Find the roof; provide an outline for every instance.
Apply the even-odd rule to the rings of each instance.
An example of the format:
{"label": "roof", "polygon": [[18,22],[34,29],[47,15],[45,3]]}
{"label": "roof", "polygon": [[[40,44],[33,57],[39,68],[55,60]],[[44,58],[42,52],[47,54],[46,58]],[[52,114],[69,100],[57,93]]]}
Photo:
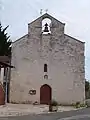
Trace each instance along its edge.
{"label": "roof", "polygon": [[[63,23],[58,20],[47,13],[44,14],[36,19],[30,23],[28,23],[28,25],[31,24],[41,18],[43,20],[45,18],[47,18],[52,19],[52,18],[64,25],[66,24],[64,23]],[[84,42],[79,40],[73,37],[66,34],[64,34],[64,35],[73,39],[79,42],[84,43],[86,42]],[[21,40],[23,38],[29,35],[27,34],[25,35],[13,42],[14,43]]]}
{"label": "roof", "polygon": [[10,60],[11,59],[7,56],[0,56],[0,61],[3,62],[9,62]]}
{"label": "roof", "polygon": [[28,25],[31,24],[41,18],[43,19],[46,18],[52,19],[52,18],[64,25],[66,24],[64,23],[63,23],[52,16],[47,13],[44,14],[33,21],[29,23],[28,24]]}
{"label": "roof", "polygon": [[0,68],[7,67],[14,68],[14,66],[12,66],[4,62],[1,62],[0,60]]}
{"label": "roof", "polygon": [[9,65],[10,61],[10,58],[7,56],[0,56],[0,68],[4,67],[8,67],[13,68],[13,66]]}
{"label": "roof", "polygon": [[11,43],[14,43],[20,40],[28,35],[29,34],[26,34],[24,35],[18,39]]}
{"label": "roof", "polygon": [[65,34],[64,35],[73,39],[76,41],[77,41],[84,44],[86,42],[84,42],[73,37],[69,35]]}

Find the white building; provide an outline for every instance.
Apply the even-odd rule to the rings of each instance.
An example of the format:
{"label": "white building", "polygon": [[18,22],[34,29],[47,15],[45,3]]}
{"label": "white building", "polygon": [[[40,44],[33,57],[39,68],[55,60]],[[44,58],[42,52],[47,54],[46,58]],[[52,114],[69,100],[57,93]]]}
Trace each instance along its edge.
{"label": "white building", "polygon": [[[46,13],[34,21],[29,24],[28,25],[28,34],[27,34],[13,43],[12,48],[12,65],[16,67],[11,70],[10,92],[10,102],[17,103],[32,103],[36,102],[46,104],[50,103],[51,100],[55,100],[59,103],[66,104],[70,104],[78,102],[78,101],[83,102],[85,98],[85,72],[84,65],[85,67],[84,46],[84,42],[78,40],[72,37],[67,35],[64,33],[65,25],[66,24],[62,23],[48,14]],[[45,23],[47,22],[48,24]]]}

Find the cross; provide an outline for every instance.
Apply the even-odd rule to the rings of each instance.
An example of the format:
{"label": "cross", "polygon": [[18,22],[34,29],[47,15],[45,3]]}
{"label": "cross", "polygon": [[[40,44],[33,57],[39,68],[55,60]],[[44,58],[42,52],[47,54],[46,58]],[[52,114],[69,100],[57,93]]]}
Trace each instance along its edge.
{"label": "cross", "polygon": [[42,9],[40,9],[40,15],[42,15]]}
{"label": "cross", "polygon": [[45,10],[47,14],[48,10],[48,9]]}

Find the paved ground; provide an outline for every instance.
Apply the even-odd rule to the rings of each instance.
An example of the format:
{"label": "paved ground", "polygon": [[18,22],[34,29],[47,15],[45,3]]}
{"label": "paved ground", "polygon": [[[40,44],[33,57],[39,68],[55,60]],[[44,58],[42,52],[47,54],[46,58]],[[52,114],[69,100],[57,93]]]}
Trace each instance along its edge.
{"label": "paved ground", "polygon": [[[0,106],[0,117],[7,116],[18,116],[31,114],[35,114],[48,113],[49,109],[50,108],[46,105],[37,105],[23,104],[8,104],[5,106]],[[76,110],[75,108],[71,107],[63,107],[59,106],[58,111],[61,112],[65,111]]]}
{"label": "paved ground", "polygon": [[15,116],[17,117],[6,117],[0,118],[0,120],[90,120],[90,108],[87,108],[83,109],[75,111],[70,111],[62,112],[54,113],[50,113],[48,114],[49,113],[45,114],[33,115]]}

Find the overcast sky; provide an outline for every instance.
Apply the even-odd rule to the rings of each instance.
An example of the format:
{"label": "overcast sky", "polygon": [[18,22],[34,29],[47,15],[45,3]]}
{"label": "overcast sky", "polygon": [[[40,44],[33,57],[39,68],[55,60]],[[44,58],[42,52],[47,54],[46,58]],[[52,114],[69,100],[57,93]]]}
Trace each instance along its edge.
{"label": "overcast sky", "polygon": [[86,62],[85,66],[86,74],[86,79],[89,80],[90,80],[90,42],[90,0],[0,0],[0,18],[3,26],[5,26],[9,25],[9,27],[7,31],[13,41],[14,41],[27,33],[28,29],[27,28],[27,24],[31,22],[33,20],[40,16],[40,9],[43,9],[43,14],[45,13],[45,9],[48,9],[48,13],[56,18],[62,22],[66,23],[65,28],[65,33],[66,33],[80,40],[85,42],[85,52]]}

